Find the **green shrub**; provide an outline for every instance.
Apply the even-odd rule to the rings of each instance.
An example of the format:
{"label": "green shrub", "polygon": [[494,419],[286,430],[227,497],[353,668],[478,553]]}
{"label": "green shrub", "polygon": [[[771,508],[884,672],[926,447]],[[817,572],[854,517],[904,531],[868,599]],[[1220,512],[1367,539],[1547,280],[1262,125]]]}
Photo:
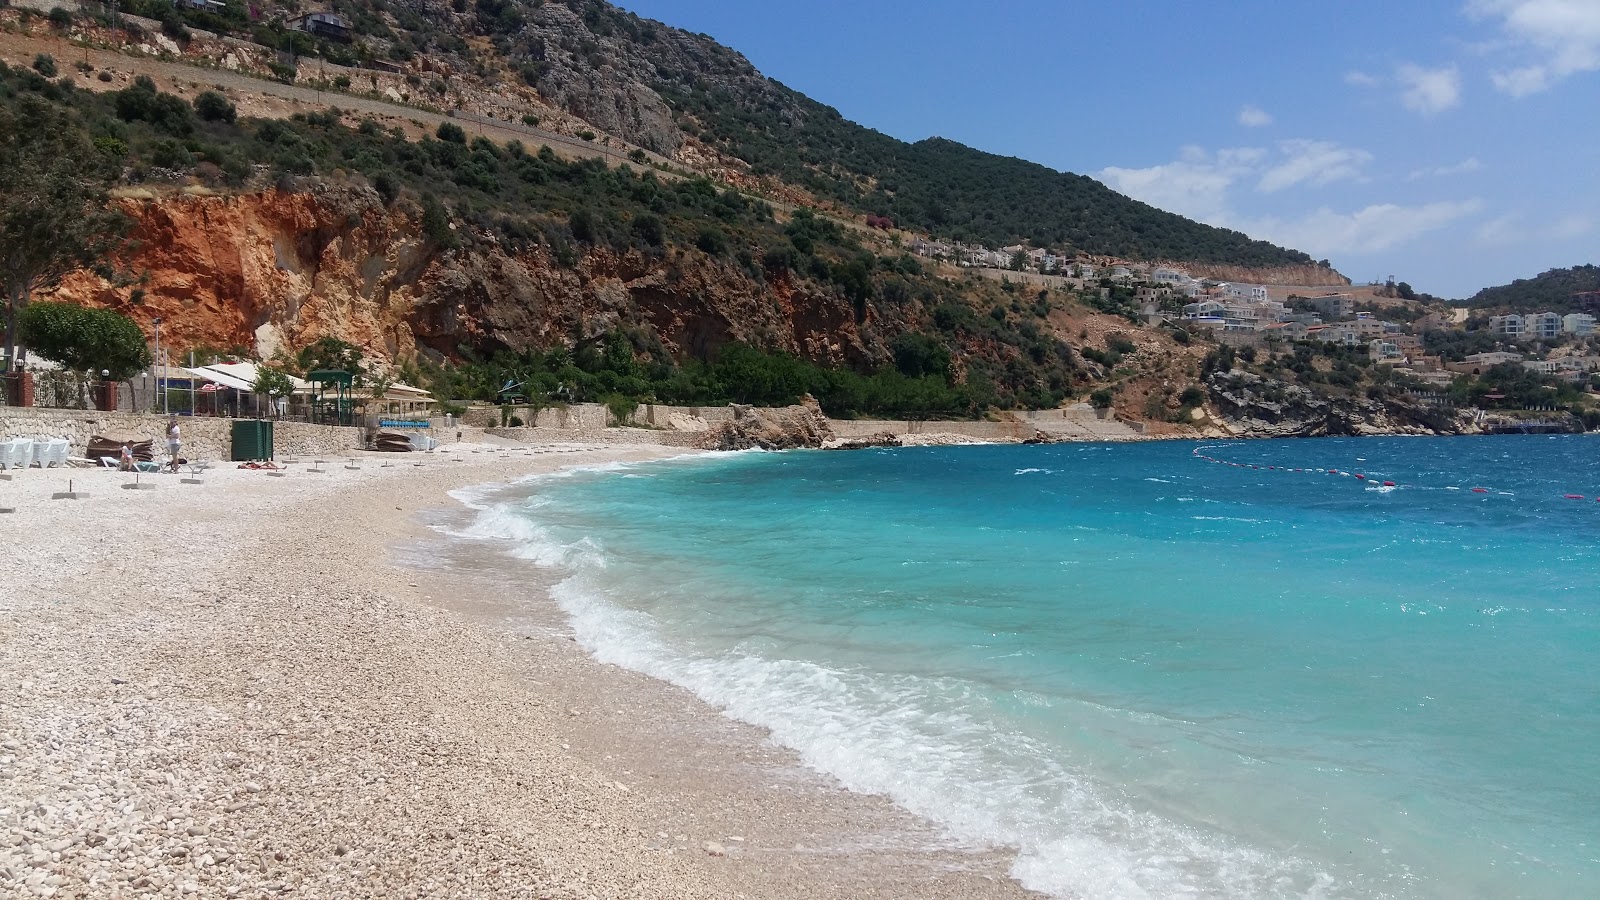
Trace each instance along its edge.
{"label": "green shrub", "polygon": [[215,90],[207,90],[194,97],[193,106],[198,116],[203,120],[211,122],[224,122],[231,123],[236,120],[236,108],[225,96]]}
{"label": "green shrub", "polygon": [[440,140],[450,143],[463,145],[467,142],[465,131],[457,124],[450,122],[442,122],[436,130],[436,137]]}
{"label": "green shrub", "polygon": [[1090,403],[1096,409],[1108,409],[1113,405],[1114,395],[1112,391],[1108,388],[1102,388],[1093,392],[1090,397]]}
{"label": "green shrub", "polygon": [[640,404],[637,400],[617,394],[611,394],[602,398],[603,403],[609,412],[611,420],[610,424],[617,426],[624,426],[630,424]]}
{"label": "green shrub", "polygon": [[52,26],[61,29],[70,28],[74,21],[73,15],[70,11],[58,6],[52,8],[48,14],[48,20]]}
{"label": "green shrub", "polygon": [[36,55],[32,63],[32,68],[42,76],[49,78],[57,77],[58,71],[56,62],[51,55],[43,53]]}

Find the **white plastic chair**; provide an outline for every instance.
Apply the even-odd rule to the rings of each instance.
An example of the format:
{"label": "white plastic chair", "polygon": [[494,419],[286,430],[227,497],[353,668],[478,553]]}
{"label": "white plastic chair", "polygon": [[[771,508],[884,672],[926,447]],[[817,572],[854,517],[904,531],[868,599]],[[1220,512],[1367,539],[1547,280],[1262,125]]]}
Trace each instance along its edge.
{"label": "white plastic chair", "polygon": [[67,467],[68,463],[70,444],[70,439],[61,438],[52,440],[50,446],[50,462],[53,467]]}
{"label": "white plastic chair", "polygon": [[29,438],[18,438],[13,441],[12,452],[12,467],[25,469],[32,466],[34,459],[34,451],[35,443]]}
{"label": "white plastic chair", "polygon": [[8,440],[0,443],[0,470],[9,470],[15,467],[13,460],[13,452],[14,440]]}

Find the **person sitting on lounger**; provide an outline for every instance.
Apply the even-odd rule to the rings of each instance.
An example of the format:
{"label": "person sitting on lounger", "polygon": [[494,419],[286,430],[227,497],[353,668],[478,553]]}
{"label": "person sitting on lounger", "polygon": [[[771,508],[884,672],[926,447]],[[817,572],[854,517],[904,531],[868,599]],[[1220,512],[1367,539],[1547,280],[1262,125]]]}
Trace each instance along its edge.
{"label": "person sitting on lounger", "polygon": [[121,447],[119,469],[122,471],[135,471],[135,461],[132,449],[130,444],[125,442]]}

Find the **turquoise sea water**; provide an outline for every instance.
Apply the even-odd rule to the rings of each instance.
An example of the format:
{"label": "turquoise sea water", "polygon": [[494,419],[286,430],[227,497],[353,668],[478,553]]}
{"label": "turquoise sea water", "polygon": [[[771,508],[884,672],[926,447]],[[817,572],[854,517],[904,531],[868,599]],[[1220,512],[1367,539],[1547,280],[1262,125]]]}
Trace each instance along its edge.
{"label": "turquoise sea water", "polygon": [[[961,837],[1019,847],[1016,877],[1059,897],[1590,897],[1600,890],[1600,439],[1536,436],[954,448],[726,455],[540,478],[511,489],[464,496],[479,509],[469,536],[502,541],[512,555],[569,572],[555,594],[596,656],[686,686],[735,717],[770,728],[775,738],[854,789],[886,793]],[[1266,466],[1361,472],[1368,479]]]}

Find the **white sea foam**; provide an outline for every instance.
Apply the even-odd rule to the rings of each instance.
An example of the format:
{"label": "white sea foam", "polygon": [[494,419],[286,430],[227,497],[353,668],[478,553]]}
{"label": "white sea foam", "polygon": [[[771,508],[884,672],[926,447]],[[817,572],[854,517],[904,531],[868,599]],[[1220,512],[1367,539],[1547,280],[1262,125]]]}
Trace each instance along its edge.
{"label": "white sea foam", "polygon": [[1035,473],[1046,474],[1054,474],[1054,470],[1043,468],[1023,468],[1015,471],[1013,475],[1037,474]]}
{"label": "white sea foam", "polygon": [[[944,825],[955,839],[971,844],[1015,846],[1019,852],[1012,872],[1025,886],[1059,897],[1142,898],[1182,896],[1332,897],[1340,894],[1330,878],[1303,861],[1249,847],[1214,832],[1135,808],[1116,789],[1095,782],[1061,759],[1059,749],[1001,729],[982,713],[990,701],[979,686],[955,679],[881,673],[732,650],[690,653],[663,637],[661,622],[620,602],[641,581],[607,559],[605,548],[587,536],[563,537],[532,516],[537,498],[495,499],[502,487],[459,490],[457,498],[478,512],[458,533],[467,539],[507,541],[509,555],[538,565],[564,568],[573,573],[552,591],[585,648],[601,661],[621,665],[686,688],[733,718],[769,729],[776,741],[795,750],[806,764],[837,777],[849,790],[886,794],[905,807]],[[569,470],[527,480],[572,476]]]}
{"label": "white sea foam", "polygon": [[607,593],[627,586],[597,571],[584,569],[557,586],[552,593],[571,619],[580,642],[596,657],[684,687],[733,718],[769,729],[776,741],[797,751],[806,764],[832,775],[853,791],[885,794],[912,811],[945,825],[956,839],[974,844],[1014,846],[1020,851],[1012,873],[1026,886],[1059,897],[1140,898],[1179,896],[1325,896],[1332,880],[1298,860],[1277,857],[1204,831],[1128,807],[1114,791],[1092,783],[1059,761],[1054,750],[1022,735],[1000,732],[979,713],[986,701],[973,686],[957,680],[835,669],[804,660],[766,658],[732,652],[718,655],[687,655],[661,638],[659,624],[649,614],[610,602]]}

